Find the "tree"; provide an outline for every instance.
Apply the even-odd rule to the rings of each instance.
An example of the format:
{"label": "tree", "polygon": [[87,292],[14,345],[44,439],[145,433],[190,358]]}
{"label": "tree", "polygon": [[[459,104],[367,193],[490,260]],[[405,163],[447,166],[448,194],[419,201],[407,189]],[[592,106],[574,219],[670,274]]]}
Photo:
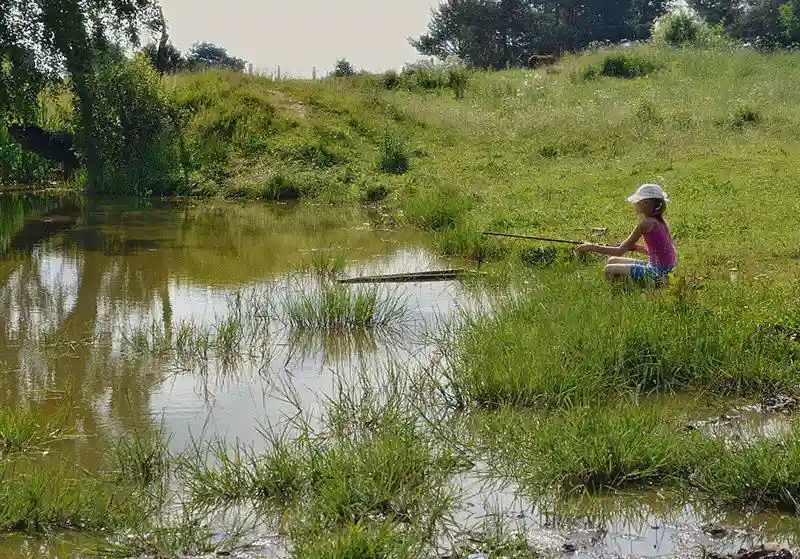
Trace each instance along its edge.
{"label": "tree", "polygon": [[194,44],[188,53],[186,61],[189,68],[193,70],[198,70],[212,68],[222,68],[229,69],[240,72],[244,71],[246,65],[246,61],[229,55],[226,49],[214,44],[207,42],[200,42]]}
{"label": "tree", "polygon": [[690,6],[712,25],[721,24],[727,34],[735,38],[753,43],[758,46],[771,48],[794,43],[800,38],[797,31],[796,14],[800,13],[800,6],[796,0],[689,0]]}
{"label": "tree", "polygon": [[160,44],[152,43],[148,43],[142,50],[153,66],[161,75],[174,73],[182,71],[186,66],[186,61],[181,53],[175,46],[170,43],[164,43]]}
{"label": "tree", "polygon": [[627,39],[642,39],[649,36],[650,25],[655,18],[666,12],[667,0],[447,0],[433,11],[427,33],[410,42],[422,54],[444,58],[453,54],[480,67],[502,68],[509,64],[519,65],[533,54],[559,54],[565,50],[578,50],[597,40],[617,42]]}
{"label": "tree", "polygon": [[356,72],[355,69],[349,61],[343,58],[338,60],[331,74],[334,77],[349,77],[355,75]]}
{"label": "tree", "polygon": [[[80,131],[94,130],[93,97],[96,54],[111,51],[123,45],[138,45],[141,31],[158,32],[166,26],[157,0],[0,0],[0,76],[0,110],[24,114],[30,110],[30,104],[48,81],[64,73],[68,75],[75,97]],[[101,175],[96,139],[87,133],[81,133],[78,138],[90,180]]]}

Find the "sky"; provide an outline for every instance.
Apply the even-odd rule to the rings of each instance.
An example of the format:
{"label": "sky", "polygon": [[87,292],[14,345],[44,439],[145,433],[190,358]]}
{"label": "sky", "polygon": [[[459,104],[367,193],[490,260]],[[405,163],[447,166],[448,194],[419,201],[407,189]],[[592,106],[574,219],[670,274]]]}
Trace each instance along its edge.
{"label": "sky", "polygon": [[247,60],[257,69],[268,72],[280,65],[282,74],[294,77],[310,77],[315,65],[320,76],[327,74],[339,58],[345,57],[358,69],[377,71],[401,68],[404,63],[422,58],[408,42],[408,37],[417,37],[426,31],[432,9],[440,4],[438,0],[162,0],[163,9],[169,25],[170,37],[174,45],[184,52],[196,41],[208,41],[226,48],[231,55]]}

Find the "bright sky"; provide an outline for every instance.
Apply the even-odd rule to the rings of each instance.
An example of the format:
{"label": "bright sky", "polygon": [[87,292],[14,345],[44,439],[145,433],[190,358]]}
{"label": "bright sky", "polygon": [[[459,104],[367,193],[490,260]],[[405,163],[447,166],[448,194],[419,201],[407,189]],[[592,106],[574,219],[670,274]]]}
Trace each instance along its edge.
{"label": "bright sky", "polygon": [[169,26],[172,43],[184,52],[196,41],[208,41],[226,48],[230,54],[251,62],[255,68],[269,71],[280,65],[282,73],[297,77],[311,77],[312,67],[317,66],[319,76],[327,74],[339,58],[345,57],[358,69],[382,71],[392,68],[400,69],[405,62],[421,59],[406,38],[419,36],[426,31],[431,9],[440,4],[439,0],[161,0]]}

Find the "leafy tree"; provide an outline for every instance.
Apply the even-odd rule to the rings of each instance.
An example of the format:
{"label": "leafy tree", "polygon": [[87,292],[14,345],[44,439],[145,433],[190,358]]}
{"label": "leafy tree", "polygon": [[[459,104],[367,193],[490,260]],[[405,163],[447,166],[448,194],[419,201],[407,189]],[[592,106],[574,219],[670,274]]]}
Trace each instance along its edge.
{"label": "leafy tree", "polygon": [[160,44],[152,43],[148,43],[142,50],[155,69],[161,74],[169,74],[178,72],[184,69],[186,65],[186,61],[180,51],[175,46],[170,43],[164,43]]}
{"label": "leafy tree", "polygon": [[190,69],[195,70],[213,68],[223,68],[241,72],[245,69],[247,63],[243,60],[229,55],[226,49],[217,45],[207,42],[200,42],[194,44],[187,54],[187,65]]}
{"label": "leafy tree", "polygon": [[[113,51],[115,46],[138,45],[141,31],[157,32],[165,28],[164,19],[156,0],[0,0],[0,56],[2,68],[0,82],[0,110],[24,115],[46,83],[62,73],[68,74],[75,95],[80,131],[87,132],[94,129],[94,91],[95,63],[98,53]],[[79,137],[83,157],[91,180],[100,176],[100,163],[96,137],[83,132]]]}
{"label": "leafy tree", "polygon": [[795,0],[689,0],[690,6],[712,25],[721,24],[727,34],[735,38],[750,42],[762,47],[775,47],[796,42],[800,36],[798,36],[796,18],[800,11],[800,4]]}
{"label": "leafy tree", "polygon": [[523,63],[531,54],[558,54],[564,50],[574,50],[586,47],[593,41],[609,41],[616,42],[626,39],[642,39],[648,37],[651,22],[666,11],[668,0],[447,0],[434,11],[426,34],[411,40],[411,44],[422,54],[445,58],[450,55],[455,55],[477,66],[498,68]]}
{"label": "leafy tree", "polygon": [[338,60],[331,74],[334,77],[347,77],[355,75],[356,72],[355,69],[349,61],[343,58],[343,59]]}

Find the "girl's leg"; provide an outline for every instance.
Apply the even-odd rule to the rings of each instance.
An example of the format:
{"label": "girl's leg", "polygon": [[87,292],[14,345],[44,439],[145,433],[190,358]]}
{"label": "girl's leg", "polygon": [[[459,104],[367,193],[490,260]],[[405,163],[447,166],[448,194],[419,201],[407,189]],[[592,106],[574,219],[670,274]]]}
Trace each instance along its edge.
{"label": "girl's leg", "polygon": [[610,264],[643,264],[644,261],[637,259],[633,258],[621,257],[615,257],[611,256],[613,257],[609,257],[607,263]]}
{"label": "girl's leg", "polygon": [[613,263],[609,264],[604,268],[604,272],[607,279],[612,280],[631,278],[633,275],[633,270],[637,267],[642,266],[641,260],[636,262],[626,263]]}

